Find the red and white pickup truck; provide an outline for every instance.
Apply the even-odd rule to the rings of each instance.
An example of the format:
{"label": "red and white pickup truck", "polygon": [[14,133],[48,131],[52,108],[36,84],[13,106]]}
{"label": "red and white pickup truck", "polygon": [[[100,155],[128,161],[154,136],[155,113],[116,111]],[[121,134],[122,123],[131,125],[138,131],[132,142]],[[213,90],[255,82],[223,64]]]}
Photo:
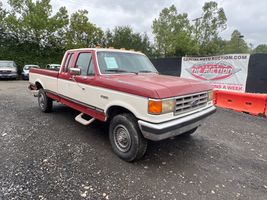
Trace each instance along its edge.
{"label": "red and white pickup truck", "polygon": [[142,157],[146,151],[147,145],[147,139],[156,141],[183,134],[190,135],[199,127],[203,119],[215,112],[216,109],[213,104],[213,96],[211,86],[205,83],[192,80],[169,76],[160,75],[147,57],[143,54],[139,52],[123,50],[95,48],[68,50],[65,54],[59,72],[50,70],[31,68],[29,79],[30,84],[29,88],[37,93],[39,105],[40,109],[44,112],[51,111],[53,101],[57,101],[78,111],[81,113],[74,119],[84,125],[88,125],[96,119],[101,121],[105,121],[109,123],[109,137],[112,148],[117,155],[124,160],[129,161],[133,161]]}

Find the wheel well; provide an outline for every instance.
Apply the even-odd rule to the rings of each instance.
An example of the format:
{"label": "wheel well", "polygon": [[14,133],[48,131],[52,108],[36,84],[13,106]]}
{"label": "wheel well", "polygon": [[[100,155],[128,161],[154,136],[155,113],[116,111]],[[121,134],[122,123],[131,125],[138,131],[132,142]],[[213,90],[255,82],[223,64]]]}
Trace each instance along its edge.
{"label": "wheel well", "polygon": [[42,88],[43,88],[41,84],[38,82],[35,83],[37,90],[38,90]]}
{"label": "wheel well", "polygon": [[110,120],[116,115],[124,113],[130,113],[134,116],[135,116],[132,112],[125,108],[120,106],[112,106],[108,109],[107,114],[108,118],[108,122]]}

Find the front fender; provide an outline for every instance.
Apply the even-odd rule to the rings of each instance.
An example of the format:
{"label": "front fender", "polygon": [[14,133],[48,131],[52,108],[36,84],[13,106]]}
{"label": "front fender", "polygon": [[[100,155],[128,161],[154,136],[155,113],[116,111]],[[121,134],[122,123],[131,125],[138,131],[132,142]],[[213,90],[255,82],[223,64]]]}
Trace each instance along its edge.
{"label": "front fender", "polygon": [[122,101],[114,101],[112,102],[111,102],[106,106],[104,110],[104,111],[106,115],[108,111],[111,107],[116,106],[124,108],[128,110],[132,113],[133,113],[136,118],[141,118],[142,114],[132,105],[126,102]]}

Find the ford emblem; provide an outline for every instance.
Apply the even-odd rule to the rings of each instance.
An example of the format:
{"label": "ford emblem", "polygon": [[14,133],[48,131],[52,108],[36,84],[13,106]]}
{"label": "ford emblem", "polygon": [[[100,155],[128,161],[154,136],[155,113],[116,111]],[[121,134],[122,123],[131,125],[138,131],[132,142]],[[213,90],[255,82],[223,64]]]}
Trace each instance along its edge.
{"label": "ford emblem", "polygon": [[195,100],[191,102],[191,107],[193,107],[193,108],[197,106],[199,101],[200,100]]}

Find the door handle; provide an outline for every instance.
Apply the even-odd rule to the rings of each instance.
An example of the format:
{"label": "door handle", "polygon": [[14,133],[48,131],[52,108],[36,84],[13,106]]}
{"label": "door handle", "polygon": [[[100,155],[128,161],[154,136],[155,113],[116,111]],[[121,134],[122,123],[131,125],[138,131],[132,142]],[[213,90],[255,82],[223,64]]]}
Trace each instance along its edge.
{"label": "door handle", "polygon": [[78,82],[76,80],[74,76],[70,77],[69,76],[69,80],[71,80],[75,82],[76,82],[77,85],[83,90],[85,90],[85,87],[80,86]]}

